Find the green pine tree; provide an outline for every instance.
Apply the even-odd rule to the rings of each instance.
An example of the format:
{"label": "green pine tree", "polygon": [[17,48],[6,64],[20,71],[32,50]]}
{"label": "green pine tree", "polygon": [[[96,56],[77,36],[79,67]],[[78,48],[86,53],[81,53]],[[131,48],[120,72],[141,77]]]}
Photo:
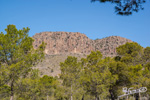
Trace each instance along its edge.
{"label": "green pine tree", "polygon": [[28,27],[21,30],[17,30],[15,26],[16,25],[8,25],[6,29],[5,28],[6,33],[7,34],[5,34],[1,32],[0,35],[0,61],[1,65],[0,66],[0,70],[4,72],[1,72],[0,75],[2,77],[4,77],[3,80],[6,86],[7,85],[8,85],[10,89],[10,100],[13,100],[14,96],[16,92],[17,85],[17,81],[23,78],[27,77],[28,74],[31,70],[33,65],[35,65],[37,61],[43,57],[44,57],[43,51],[45,46],[43,42],[39,49],[35,50],[33,48],[32,44],[34,40],[30,37],[28,35],[29,30],[31,30]]}

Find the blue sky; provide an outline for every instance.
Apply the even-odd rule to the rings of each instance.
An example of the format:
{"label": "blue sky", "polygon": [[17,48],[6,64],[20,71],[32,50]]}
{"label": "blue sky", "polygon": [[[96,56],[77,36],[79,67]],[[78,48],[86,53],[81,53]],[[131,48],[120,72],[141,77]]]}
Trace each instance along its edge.
{"label": "blue sky", "polygon": [[145,9],[142,11],[137,12],[139,13],[133,13],[133,15],[129,16],[119,16],[115,14],[114,9],[114,4],[109,3],[105,3],[103,4],[98,2],[92,3],[88,0],[0,0],[0,32],[4,32],[5,33],[4,29],[10,24],[15,24],[18,29],[22,29],[24,27],[29,27],[30,29],[29,36],[32,36],[36,33],[47,31],[57,31],[76,32],[80,32],[86,34],[90,39],[105,38],[103,37],[114,36],[119,36],[127,38],[137,42],[144,47],[150,46],[150,0],[147,1],[143,6]]}

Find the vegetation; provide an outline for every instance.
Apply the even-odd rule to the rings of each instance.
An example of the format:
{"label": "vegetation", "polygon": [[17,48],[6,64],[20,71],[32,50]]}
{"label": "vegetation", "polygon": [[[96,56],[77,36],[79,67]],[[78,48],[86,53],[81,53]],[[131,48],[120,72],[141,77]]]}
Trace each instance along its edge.
{"label": "vegetation", "polygon": [[119,99],[134,98],[138,100],[144,96],[147,97],[148,100],[150,95],[150,47],[143,48],[138,44],[133,42],[131,43],[127,43],[121,46],[116,49],[118,54],[119,55],[113,58],[107,57],[104,58],[100,51],[94,52],[93,51],[85,58],[79,60],[75,57],[69,56],[65,61],[60,63],[60,67],[61,71],[60,77],[55,77],[45,75],[39,78],[38,71],[32,67],[39,62],[44,56],[43,52],[45,45],[43,42],[37,50],[34,50],[32,46],[33,39],[28,36],[29,28],[24,28],[18,31],[14,25],[8,25],[6,30],[7,34],[1,33],[0,36],[0,100],[61,100],[114,100],[118,98],[118,96],[123,94],[122,89],[124,87],[137,89],[141,87],[147,87],[148,89],[146,93],[137,93],[133,96],[123,97]]}
{"label": "vegetation", "polygon": [[[33,39],[32,38],[28,36],[29,28],[24,28],[21,30],[17,30],[15,26],[16,25],[9,25],[8,24],[7,29],[4,30],[8,33],[5,34],[1,32],[0,35],[0,81],[1,95],[0,97],[6,97],[10,96],[10,100],[13,100],[14,96],[17,92],[20,85],[19,81],[23,80],[24,78],[28,77],[28,76],[32,70],[31,67],[36,64],[36,62],[40,60],[44,56],[43,52],[44,48],[44,44],[43,42],[39,48],[40,49],[34,50],[32,45],[33,41]],[[3,92],[4,89],[4,94]],[[7,90],[7,94],[6,92]]]}
{"label": "vegetation", "polygon": [[119,15],[130,15],[134,12],[139,12],[137,11],[145,9],[141,6],[147,1],[145,0],[91,0],[91,2],[92,2],[98,1],[102,3],[109,2],[110,2],[117,5],[115,7],[115,12]]}

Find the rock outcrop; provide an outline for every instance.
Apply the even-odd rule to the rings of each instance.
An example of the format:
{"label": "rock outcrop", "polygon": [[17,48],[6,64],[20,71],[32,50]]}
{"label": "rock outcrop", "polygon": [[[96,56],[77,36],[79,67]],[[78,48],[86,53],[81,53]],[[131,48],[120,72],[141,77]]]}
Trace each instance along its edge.
{"label": "rock outcrop", "polygon": [[117,36],[112,36],[101,39],[98,39],[94,40],[90,39],[84,34],[82,34],[78,32],[44,32],[40,33],[36,33],[33,37],[34,41],[33,45],[35,49],[42,43],[43,40],[47,45],[46,46],[45,53],[48,55],[64,54],[71,53],[79,54],[83,54],[87,55],[88,54],[92,51],[101,51],[101,52],[104,56],[108,56],[112,57],[117,55],[116,51],[116,47],[117,47],[126,43],[127,42],[132,42],[131,40]]}

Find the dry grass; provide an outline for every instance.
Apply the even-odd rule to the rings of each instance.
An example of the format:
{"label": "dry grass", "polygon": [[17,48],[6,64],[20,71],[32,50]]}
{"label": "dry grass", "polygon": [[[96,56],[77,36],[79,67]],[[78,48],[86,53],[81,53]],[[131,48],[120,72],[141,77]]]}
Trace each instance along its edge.
{"label": "dry grass", "polygon": [[61,73],[59,64],[61,63],[59,62],[64,62],[67,57],[70,56],[74,56],[78,58],[79,61],[81,58],[85,58],[87,56],[84,54],[79,54],[67,53],[69,54],[64,54],[50,55],[46,55],[44,60],[37,65],[36,66],[36,67],[34,68],[39,69],[40,73],[40,76],[46,75],[53,76],[53,77],[58,76],[58,78],[60,73]]}

